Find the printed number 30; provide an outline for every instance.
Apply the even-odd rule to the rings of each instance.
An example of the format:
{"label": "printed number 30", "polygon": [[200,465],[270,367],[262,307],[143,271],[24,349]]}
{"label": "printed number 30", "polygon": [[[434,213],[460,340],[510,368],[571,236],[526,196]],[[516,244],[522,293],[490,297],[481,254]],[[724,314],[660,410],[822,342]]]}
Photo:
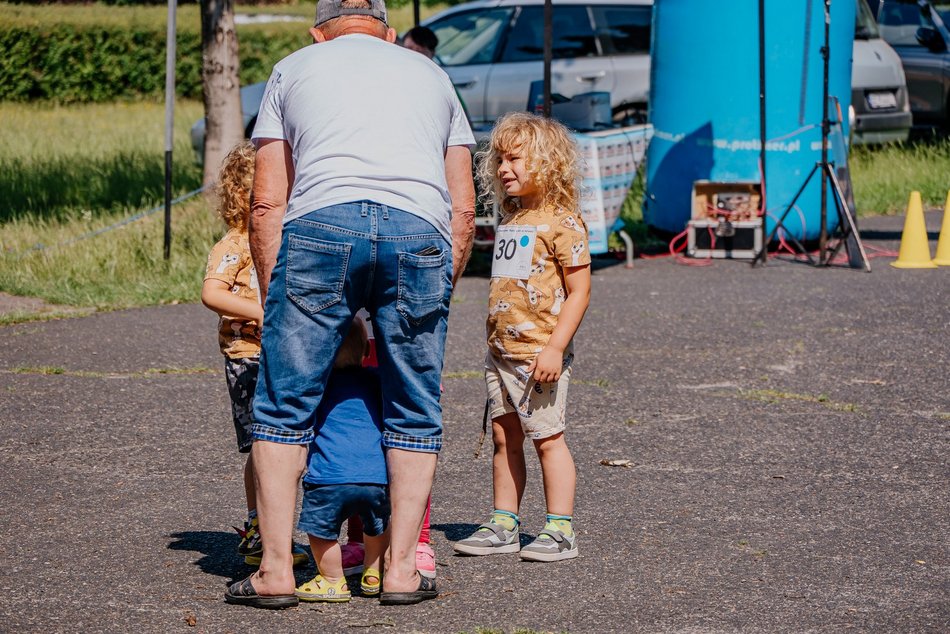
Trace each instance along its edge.
{"label": "printed number 30", "polygon": [[517,241],[513,239],[502,239],[498,241],[498,249],[494,259],[497,260],[503,259],[507,260],[511,260],[513,257],[517,248]]}

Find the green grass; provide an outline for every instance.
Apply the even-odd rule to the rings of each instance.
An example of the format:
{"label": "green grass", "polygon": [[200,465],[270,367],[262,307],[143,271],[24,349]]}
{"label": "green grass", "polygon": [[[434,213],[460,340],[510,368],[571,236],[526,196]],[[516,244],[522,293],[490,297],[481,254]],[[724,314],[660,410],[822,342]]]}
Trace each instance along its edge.
{"label": "green grass", "polygon": [[853,413],[858,411],[858,406],[853,403],[845,403],[833,401],[826,395],[821,394],[817,395],[801,394],[769,389],[744,389],[740,388],[737,393],[740,398],[772,404],[788,401],[794,401],[816,403],[833,410]]}
{"label": "green grass", "polygon": [[[0,118],[6,126],[0,141],[0,292],[42,298],[51,303],[85,308],[108,309],[198,300],[207,252],[224,230],[207,200],[199,196],[173,208],[171,260],[162,258],[162,212],[88,239],[81,238],[163,202],[164,105],[144,102],[71,106],[0,103]],[[851,162],[860,213],[901,213],[910,189],[921,189],[927,206],[943,206],[950,163],[950,141],[944,139],[875,149],[856,148]],[[197,187],[202,176],[187,139],[188,127],[204,113],[201,103],[184,100],[176,105],[174,187],[176,195]],[[636,180],[622,214],[639,249],[653,240],[643,223],[640,204],[643,192],[643,178]],[[752,393],[745,397],[775,399],[777,395]],[[20,322],[26,317],[17,315],[0,323]]]}
{"label": "green grass", "polygon": [[[68,106],[0,103],[0,118],[4,123],[4,132],[0,139],[0,223],[18,219],[50,221],[71,218],[86,219],[142,208],[162,201],[164,188],[164,104],[152,102]],[[173,189],[176,195],[200,187],[201,169],[195,162],[188,135],[191,125],[203,115],[203,105],[194,101],[181,101],[175,108]]]}
{"label": "green grass", "polygon": [[19,254],[24,249],[36,244],[55,245],[75,238],[89,231],[103,227],[122,217],[121,213],[103,214],[94,219],[72,218],[50,221],[20,220],[0,225],[0,290],[15,295],[40,297],[54,304],[108,309],[179,302],[198,301],[208,251],[216,239],[223,234],[223,226],[204,200],[199,197],[173,208],[171,259],[163,260],[163,219],[161,212],[116,230],[68,245]]}
{"label": "green grass", "polygon": [[925,208],[938,207],[943,209],[950,186],[950,139],[937,137],[904,144],[895,144],[877,148],[855,147],[851,154],[850,165],[854,187],[858,215],[889,214],[903,214],[906,209],[910,192],[916,190],[921,192]]}
{"label": "green grass", "polygon": [[[642,203],[646,188],[646,170],[644,162],[640,167],[620,211],[620,218],[625,222],[625,230],[632,240],[637,253],[647,250],[653,250],[665,247],[667,242],[653,235],[643,218]],[[612,249],[623,249],[624,245],[620,239],[614,232],[608,238],[608,247]]]}
{"label": "green grass", "polygon": [[[0,104],[0,119],[8,125],[0,143],[0,212],[0,290],[15,295],[36,296],[56,304],[104,309],[198,300],[207,252],[224,228],[201,196],[173,208],[171,260],[163,260],[163,215],[161,211],[127,226],[63,246],[54,246],[76,240],[162,202],[164,182],[164,105],[137,101],[132,103],[62,107]],[[201,174],[188,141],[187,130],[204,111],[198,102],[182,102],[176,106],[174,181],[176,195],[199,186]]]}
{"label": "green grass", "polygon": [[[144,28],[165,30],[167,21],[167,6],[163,4],[134,6],[114,6],[96,3],[84,4],[54,4],[32,5],[0,3],[0,13],[3,23],[10,26],[51,28],[60,25],[70,25],[79,27]],[[306,23],[314,17],[315,3],[311,7],[291,5],[280,5],[261,11],[245,11],[243,7],[238,7],[237,13],[252,12],[299,15],[303,22],[281,22],[238,25],[238,35],[247,30],[283,31],[306,30],[310,25]],[[175,19],[177,32],[182,33],[200,33],[201,25],[200,9],[197,4],[178,5]]]}
{"label": "green grass", "polygon": [[[295,4],[279,5],[237,6],[238,13],[296,15],[309,21],[314,19],[316,3],[308,1]],[[413,10],[411,0],[387,0],[388,22],[397,32],[401,33],[413,26]],[[449,4],[442,2],[429,2],[423,0],[420,9],[420,16],[423,21],[428,17],[447,8]]]}
{"label": "green grass", "polygon": [[[61,4],[33,5],[0,3],[0,19],[3,23],[20,26],[68,24],[89,27],[112,26],[126,27],[147,26],[164,29],[167,18],[167,7],[163,4],[148,6],[115,6],[100,4]],[[236,13],[290,15],[300,17],[302,22],[238,25],[238,37],[243,30],[259,29],[273,31],[308,29],[314,17],[316,2],[308,2],[254,6],[237,5]],[[413,15],[412,4],[409,0],[388,2],[389,24],[400,33],[411,27]],[[181,32],[200,32],[200,8],[196,5],[179,5],[176,14],[176,27]],[[423,2],[420,11],[422,20],[446,8],[448,4]]]}
{"label": "green grass", "polygon": [[447,372],[442,375],[444,379],[475,379],[484,377],[484,371],[457,371],[455,372]]}
{"label": "green grass", "polygon": [[90,308],[68,308],[64,310],[42,310],[39,312],[28,310],[17,310],[7,313],[0,314],[0,326],[6,326],[24,323],[50,321],[58,320],[73,317],[85,316],[92,313],[96,309]]}
{"label": "green grass", "polygon": [[150,368],[135,372],[107,372],[75,370],[67,370],[61,367],[48,366],[12,368],[9,372],[15,374],[40,375],[60,375],[84,378],[133,379],[146,378],[152,378],[160,376],[189,376],[207,374],[216,374],[220,371],[210,368],[201,366],[184,368]]}

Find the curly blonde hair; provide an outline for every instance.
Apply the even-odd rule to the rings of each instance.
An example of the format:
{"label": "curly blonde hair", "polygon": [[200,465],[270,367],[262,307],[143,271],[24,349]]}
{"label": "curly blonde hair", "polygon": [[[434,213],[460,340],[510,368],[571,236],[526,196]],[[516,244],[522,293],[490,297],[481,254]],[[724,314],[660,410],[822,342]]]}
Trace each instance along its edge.
{"label": "curly blonde hair", "polygon": [[250,142],[244,141],[233,148],[224,159],[215,190],[218,201],[217,212],[229,227],[241,231],[247,231],[250,212],[250,202],[255,162],[255,148]]}
{"label": "curly blonde hair", "polygon": [[492,130],[488,148],[476,154],[477,176],[480,187],[480,200],[488,206],[496,199],[504,215],[512,214],[522,207],[518,198],[507,195],[498,174],[498,168],[503,154],[517,150],[524,157],[529,177],[541,193],[542,206],[559,210],[575,210],[579,202],[579,182],[578,153],[576,144],[569,130],[562,124],[552,119],[525,112],[514,112],[500,118]]}

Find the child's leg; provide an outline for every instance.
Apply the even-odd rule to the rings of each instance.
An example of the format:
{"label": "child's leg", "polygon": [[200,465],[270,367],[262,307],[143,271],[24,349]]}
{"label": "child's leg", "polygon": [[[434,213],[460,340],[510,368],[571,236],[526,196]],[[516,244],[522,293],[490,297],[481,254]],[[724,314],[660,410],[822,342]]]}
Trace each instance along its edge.
{"label": "child's leg", "polygon": [[494,449],[493,458],[493,496],[495,509],[506,511],[517,517],[526,482],[526,471],[523,447],[525,435],[517,413],[508,413],[492,420]]}
{"label": "child's leg", "polygon": [[533,542],[521,550],[520,558],[531,561],[552,562],[577,557],[578,553],[577,541],[572,525],[572,519],[576,482],[576,472],[574,463],[562,432],[549,437],[533,440],[541,463],[546,503],[548,511],[544,529]]}
{"label": "child's leg", "polygon": [[256,515],[256,490],[253,474],[253,464],[250,453],[252,442],[251,429],[253,425],[253,396],[256,386],[259,366],[256,358],[231,359],[225,356],[225,376],[231,402],[232,416],[239,452],[247,454],[243,475],[247,509],[248,509],[248,524]]}
{"label": "child's leg", "polygon": [[548,515],[572,517],[573,511],[576,482],[576,472],[574,462],[562,432],[548,438],[533,440],[541,463],[545,497]]}
{"label": "child's leg", "polygon": [[489,522],[480,526],[472,535],[455,543],[453,547],[456,552],[469,555],[486,555],[518,552],[520,545],[518,512],[525,485],[526,475],[523,449],[524,433],[517,413],[507,413],[492,420],[494,449],[493,460],[493,495],[494,509]]}
{"label": "child's leg", "polygon": [[431,578],[435,578],[436,574],[435,554],[430,544],[431,537],[430,528],[431,494],[427,504],[422,527],[416,548],[416,567],[421,575]]}
{"label": "child's leg", "polygon": [[354,514],[347,519],[347,543],[342,546],[342,563],[345,574],[353,574],[363,571],[364,549],[364,539],[363,524],[359,514]]}
{"label": "child's leg", "polygon": [[430,527],[431,499],[431,494],[430,496],[427,505],[422,527],[418,541],[427,544],[431,542]]}
{"label": "child's leg", "polygon": [[253,474],[253,464],[251,455],[249,453],[244,468],[244,485],[246,497],[247,508],[250,516],[252,510],[256,516],[256,491]]}
{"label": "child's leg", "polygon": [[295,589],[295,593],[300,600],[305,601],[338,602],[349,601],[351,596],[343,571],[341,557],[341,550],[337,540],[320,538],[308,533],[311,550],[318,568],[318,574],[312,579],[303,583]]}
{"label": "child's leg", "polygon": [[375,586],[377,590],[381,580],[378,575],[381,568],[383,555],[388,545],[388,531],[374,537],[366,535],[364,541],[365,553],[363,562],[364,566],[364,574],[362,580],[363,586]]}
{"label": "child's leg", "polygon": [[381,591],[383,559],[387,556],[386,551],[390,543],[389,523],[391,511],[391,506],[386,486],[363,485],[364,498],[361,511],[364,530],[364,543],[365,553],[363,561],[363,573],[361,579],[361,589],[364,596],[378,596]]}
{"label": "child's leg", "polygon": [[334,584],[344,577],[341,555],[341,550],[339,544],[336,540],[329,540],[316,537],[312,535],[308,535],[311,549],[320,575],[327,581]]}

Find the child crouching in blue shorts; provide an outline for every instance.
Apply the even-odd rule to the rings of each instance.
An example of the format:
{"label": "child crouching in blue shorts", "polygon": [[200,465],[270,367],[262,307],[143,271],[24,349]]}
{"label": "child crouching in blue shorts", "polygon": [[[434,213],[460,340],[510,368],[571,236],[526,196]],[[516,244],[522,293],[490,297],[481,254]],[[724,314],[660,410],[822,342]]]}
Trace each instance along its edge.
{"label": "child crouching in blue shorts", "polygon": [[368,350],[367,334],[361,318],[356,318],[338,353],[316,416],[315,434],[309,448],[308,469],[303,482],[303,502],[298,527],[307,533],[318,570],[317,576],[296,588],[296,596],[304,601],[341,602],[350,601],[351,595],[344,574],[341,549],[338,539],[343,522],[356,514],[362,520],[365,551],[361,589],[364,596],[377,596],[379,592],[381,559],[388,542],[387,530],[390,517],[387,471],[382,442],[382,408],[380,380],[375,370],[361,367]]}

